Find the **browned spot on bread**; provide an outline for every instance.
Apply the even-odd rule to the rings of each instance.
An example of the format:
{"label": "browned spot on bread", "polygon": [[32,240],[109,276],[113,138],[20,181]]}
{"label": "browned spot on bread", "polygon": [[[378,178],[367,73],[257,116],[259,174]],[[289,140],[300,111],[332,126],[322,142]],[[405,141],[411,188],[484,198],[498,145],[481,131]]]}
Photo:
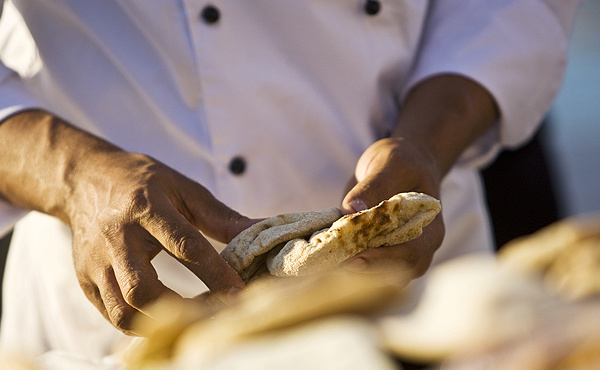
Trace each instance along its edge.
{"label": "browned spot on bread", "polygon": [[432,197],[419,193],[401,193],[367,210],[345,216],[336,221],[329,229],[320,233],[318,237],[313,236],[309,241],[304,240],[300,241],[296,240],[291,241],[276,255],[271,255],[267,261],[270,273],[277,276],[302,276],[329,269],[343,261],[368,248],[374,248],[385,245],[394,245],[403,243],[420,235],[424,226],[431,222],[441,209],[439,201]]}

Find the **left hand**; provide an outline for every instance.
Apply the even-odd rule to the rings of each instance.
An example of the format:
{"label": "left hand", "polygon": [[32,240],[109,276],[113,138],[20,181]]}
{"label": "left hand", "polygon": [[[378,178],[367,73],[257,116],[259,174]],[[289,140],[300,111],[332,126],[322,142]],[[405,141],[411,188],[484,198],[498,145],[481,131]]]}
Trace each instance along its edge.
{"label": "left hand", "polygon": [[[493,125],[499,117],[499,111],[492,96],[478,83],[460,75],[449,74],[433,76],[421,82],[412,89],[403,103],[403,108],[390,138],[380,140],[371,145],[360,158],[349,190],[342,203],[344,213],[352,213],[374,206],[398,193],[412,191],[424,193],[439,199],[442,178],[449,172],[465,149]],[[434,253],[441,245],[445,232],[443,216],[439,214],[425,229],[422,236],[400,245],[366,250],[345,262],[345,266],[354,270],[375,271],[388,267],[405,269],[415,277],[423,275],[431,263]]]}
{"label": "left hand", "polygon": [[[395,137],[380,140],[371,145],[360,158],[356,167],[355,178],[350,181],[349,190],[342,203],[343,213],[354,213],[374,206],[398,193],[412,191],[424,193],[439,199],[441,175],[427,146],[401,138]],[[434,252],[440,247],[445,231],[441,212],[424,230],[420,237],[400,245],[368,249],[345,261],[343,266],[350,270],[369,272],[375,272],[390,268],[399,268],[407,271],[415,278],[424,274],[431,263]]]}

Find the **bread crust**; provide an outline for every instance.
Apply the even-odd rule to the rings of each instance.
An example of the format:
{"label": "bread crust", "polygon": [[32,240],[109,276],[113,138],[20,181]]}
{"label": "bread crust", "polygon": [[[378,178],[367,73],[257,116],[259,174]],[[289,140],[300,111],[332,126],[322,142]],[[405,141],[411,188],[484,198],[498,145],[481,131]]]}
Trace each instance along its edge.
{"label": "bread crust", "polygon": [[366,249],[400,244],[416,238],[422,234],[422,229],[434,219],[441,210],[440,201],[424,193],[409,192],[398,194],[367,210],[343,216],[338,208],[331,208],[320,211],[284,214],[268,218],[250,227],[235,237],[220,254],[239,274],[246,283],[267,271],[272,275],[281,277],[294,276],[305,276],[330,269],[347,259]]}
{"label": "bread crust", "polygon": [[264,271],[265,262],[268,252],[280,244],[296,238],[310,235],[314,232],[330,225],[341,216],[341,211],[336,208],[330,208],[319,211],[304,212],[283,214],[268,218],[253,225],[236,236],[221,253],[222,257],[237,271],[246,283],[257,275]]}
{"label": "bread crust", "polygon": [[332,224],[330,228],[323,230],[312,235],[309,240],[301,239],[290,240],[278,253],[270,253],[267,262],[267,267],[272,275],[283,277],[290,276],[304,276],[324,271],[369,248],[375,248],[400,244],[416,238],[422,234],[422,229],[434,219],[441,209],[440,203],[437,199],[422,193],[411,192],[398,194],[370,209],[344,216]]}

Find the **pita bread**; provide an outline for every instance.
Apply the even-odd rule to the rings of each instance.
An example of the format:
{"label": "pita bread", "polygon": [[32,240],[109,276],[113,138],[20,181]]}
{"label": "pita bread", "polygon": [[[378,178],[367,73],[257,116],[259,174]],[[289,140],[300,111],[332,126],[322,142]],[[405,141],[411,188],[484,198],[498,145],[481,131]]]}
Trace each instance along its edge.
{"label": "pita bread", "polygon": [[564,308],[565,304],[544,290],[540,282],[511,272],[498,266],[494,256],[472,254],[449,260],[433,267],[424,278],[424,287],[415,308],[405,314],[385,316],[378,322],[383,338],[383,346],[401,358],[420,363],[440,363],[451,357],[472,351],[484,351],[499,345],[512,338],[529,334],[535,324],[551,317],[555,311]]}
{"label": "pita bread", "polygon": [[498,256],[501,263],[521,273],[540,276],[547,286],[564,298],[574,300],[600,296],[600,214],[580,215],[558,221],[530,235],[518,238],[508,243],[501,248]]}
{"label": "pita bread", "polygon": [[329,273],[294,279],[263,279],[256,281],[239,294],[238,299],[233,305],[220,311],[210,319],[200,320],[186,328],[175,345],[173,352],[176,356],[190,351],[205,356],[209,356],[228,349],[232,345],[241,341],[250,341],[264,334],[282,331],[297,325],[303,325],[316,319],[343,314],[373,314],[386,309],[398,300],[402,300],[408,280],[405,274],[397,273],[390,273],[374,275],[354,273],[336,270]]}
{"label": "pita bread", "polygon": [[229,345],[225,350],[205,352],[194,342],[190,342],[165,369],[201,369],[296,370],[313,370],[350,369],[363,368],[371,370],[399,370],[398,366],[393,359],[379,348],[377,333],[368,320],[362,317],[347,315],[340,315],[312,321],[280,331],[268,333]]}
{"label": "pita bread", "polygon": [[440,201],[428,195],[414,192],[398,194],[370,209],[341,217],[341,210],[334,208],[326,209],[321,211],[285,214],[272,217],[262,221],[245,230],[233,239],[223,251],[221,255],[240,275],[244,281],[248,282],[266,272],[279,277],[292,276],[303,276],[327,270],[337,265],[341,262],[366,249],[400,244],[413,239],[421,235],[423,227],[430,223],[441,210]]}
{"label": "pita bread", "polygon": [[[600,321],[598,315],[600,307],[597,301],[591,301],[584,304],[576,303],[555,314],[552,320],[540,320],[536,317],[533,321],[537,321],[533,328],[523,335],[513,337],[498,346],[482,351],[469,351],[444,362],[444,370],[486,369],[600,369]],[[539,307],[539,312],[547,311],[548,307]]]}
{"label": "pita bread", "polygon": [[[230,305],[208,315],[201,305],[188,301],[160,299],[152,307],[152,319],[139,314],[135,330],[143,329],[147,336],[144,340],[137,341],[125,350],[123,356],[127,369],[171,369],[188,368],[176,365],[179,358],[208,359],[217,356],[228,356],[233,347],[241,343],[254,343],[269,334],[279,335],[295,327],[301,327],[317,320],[342,315],[375,315],[387,310],[393,305],[404,300],[407,295],[406,287],[411,277],[400,270],[377,275],[354,273],[342,270],[336,270],[329,273],[294,279],[282,279],[274,278],[257,280],[237,295]],[[193,368],[199,368],[197,363]]]}
{"label": "pita bread", "polygon": [[268,218],[253,225],[236,236],[221,253],[222,257],[237,271],[246,283],[258,273],[264,270],[266,256],[269,251],[276,246],[289,240],[310,235],[316,231],[329,226],[342,215],[338,208],[330,208],[320,211],[306,212],[283,214]]}
{"label": "pita bread", "polygon": [[267,260],[267,266],[271,274],[277,276],[304,276],[327,270],[368,248],[374,248],[401,244],[422,235],[422,228],[431,222],[441,210],[440,201],[426,194],[412,192],[398,194],[374,207],[367,210],[344,216],[338,220],[328,229],[314,234],[309,240],[299,239],[290,240],[280,251],[273,251]]}

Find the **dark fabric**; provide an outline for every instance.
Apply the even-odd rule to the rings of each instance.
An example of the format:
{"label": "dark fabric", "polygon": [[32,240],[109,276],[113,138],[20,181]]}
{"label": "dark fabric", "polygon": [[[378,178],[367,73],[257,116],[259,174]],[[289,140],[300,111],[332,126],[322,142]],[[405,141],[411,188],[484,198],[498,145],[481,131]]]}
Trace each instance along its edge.
{"label": "dark fabric", "polygon": [[10,241],[12,234],[12,232],[0,239],[0,317],[1,319],[2,305],[2,282],[4,274],[4,269]]}
{"label": "dark fabric", "polygon": [[561,212],[558,205],[555,189],[555,182],[553,176],[553,168],[550,158],[547,154],[547,145],[545,141],[544,128],[528,144],[517,150],[502,152],[495,162],[482,172],[485,185],[487,200],[492,220],[496,243],[498,249],[514,238],[530,234],[549,224],[558,220]]}

